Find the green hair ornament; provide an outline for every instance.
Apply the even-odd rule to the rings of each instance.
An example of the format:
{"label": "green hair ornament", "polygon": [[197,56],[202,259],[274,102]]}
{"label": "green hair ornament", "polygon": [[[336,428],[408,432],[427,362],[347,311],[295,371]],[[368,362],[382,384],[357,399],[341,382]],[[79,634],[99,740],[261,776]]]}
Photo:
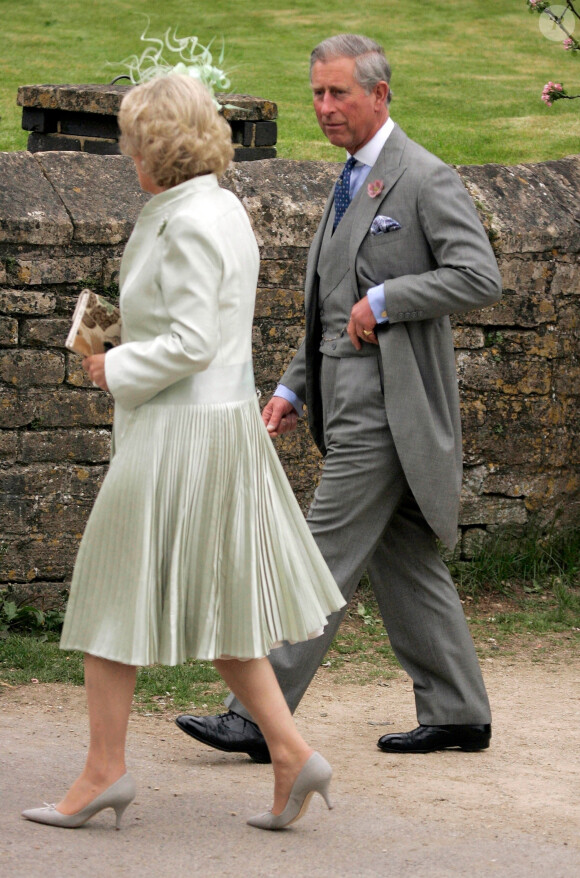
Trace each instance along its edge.
{"label": "green hair ornament", "polygon": [[128,78],[134,86],[147,82],[157,77],[175,74],[185,75],[201,81],[209,90],[217,107],[221,106],[215,97],[216,91],[223,92],[230,88],[230,79],[221,67],[224,59],[224,40],[218,58],[215,64],[211,49],[213,40],[206,46],[202,45],[196,36],[178,38],[175,29],[168,28],[162,39],[147,36],[149,22],[140,37],[141,41],[149,44],[140,55],[134,54],[117,63],[127,68],[128,73],[114,78],[113,83],[123,78]]}

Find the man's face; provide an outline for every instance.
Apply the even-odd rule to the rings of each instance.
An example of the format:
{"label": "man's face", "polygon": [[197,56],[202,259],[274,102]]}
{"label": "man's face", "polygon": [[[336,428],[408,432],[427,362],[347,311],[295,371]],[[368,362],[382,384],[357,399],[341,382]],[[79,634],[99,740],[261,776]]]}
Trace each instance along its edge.
{"label": "man's face", "polygon": [[387,119],[389,114],[385,102],[388,89],[386,82],[379,82],[370,94],[366,94],[364,90],[354,79],[355,59],[347,57],[338,57],[325,62],[318,61],[312,66],[311,79],[314,107],[319,125],[328,139],[333,145],[345,148],[352,155],[370,140]]}

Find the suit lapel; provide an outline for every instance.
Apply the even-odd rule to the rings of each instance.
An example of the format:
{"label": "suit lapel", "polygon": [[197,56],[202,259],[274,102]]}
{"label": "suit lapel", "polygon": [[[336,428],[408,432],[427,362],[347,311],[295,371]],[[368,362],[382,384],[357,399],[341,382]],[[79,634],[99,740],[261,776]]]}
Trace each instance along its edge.
{"label": "suit lapel", "polygon": [[306,273],[305,284],[305,309],[307,317],[311,308],[317,306],[317,296],[313,294],[317,292],[318,286],[316,279],[319,256],[324,236],[324,232],[333,206],[334,198],[334,188],[328,197],[323,214],[309,250]]}
{"label": "suit lapel", "polygon": [[[407,166],[402,163],[402,156],[407,137],[396,124],[363,185],[357,205],[349,244],[348,257],[349,265],[354,266],[358,252],[374,218],[378,213],[384,201],[390,190],[406,170]],[[383,183],[383,189],[379,197],[371,198],[368,194],[367,189],[368,183],[378,179]],[[356,278],[353,272],[353,281],[356,285]]]}

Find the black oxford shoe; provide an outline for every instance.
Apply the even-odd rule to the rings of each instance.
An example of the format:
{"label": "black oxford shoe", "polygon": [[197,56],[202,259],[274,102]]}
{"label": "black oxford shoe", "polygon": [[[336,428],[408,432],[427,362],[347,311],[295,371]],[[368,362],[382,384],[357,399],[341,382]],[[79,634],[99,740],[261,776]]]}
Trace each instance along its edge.
{"label": "black oxford shoe", "polygon": [[232,711],[220,715],[203,717],[188,715],[179,715],[175,721],[179,728],[195,739],[216,749],[227,752],[246,752],[255,763],[266,764],[271,762],[269,751],[264,738],[257,725]]}
{"label": "black oxford shoe", "polygon": [[385,752],[402,753],[427,753],[452,748],[458,748],[464,751],[477,751],[489,748],[491,736],[491,725],[463,725],[451,725],[435,726],[421,725],[412,731],[405,733],[388,734],[381,737],[376,745]]}

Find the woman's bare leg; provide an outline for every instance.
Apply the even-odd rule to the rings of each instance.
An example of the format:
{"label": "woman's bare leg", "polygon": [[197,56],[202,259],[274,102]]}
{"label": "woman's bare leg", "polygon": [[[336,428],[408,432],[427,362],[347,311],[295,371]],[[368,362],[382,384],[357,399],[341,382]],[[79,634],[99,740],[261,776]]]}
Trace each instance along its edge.
{"label": "woman's bare leg", "polygon": [[270,664],[266,657],[247,661],[232,659],[214,661],[214,665],[227,684],[257,722],[269,748],[275,776],[273,814],[280,814],[286,805],[292,786],[300,770],[313,752],[298,731]]}
{"label": "woman's bare leg", "polygon": [[85,766],[81,774],[72,785],[63,799],[56,807],[62,814],[75,814],[126,773],[125,758],[125,744],[129,717],[135,685],[137,668],[85,654],[85,684],[89,714],[90,742]]}

